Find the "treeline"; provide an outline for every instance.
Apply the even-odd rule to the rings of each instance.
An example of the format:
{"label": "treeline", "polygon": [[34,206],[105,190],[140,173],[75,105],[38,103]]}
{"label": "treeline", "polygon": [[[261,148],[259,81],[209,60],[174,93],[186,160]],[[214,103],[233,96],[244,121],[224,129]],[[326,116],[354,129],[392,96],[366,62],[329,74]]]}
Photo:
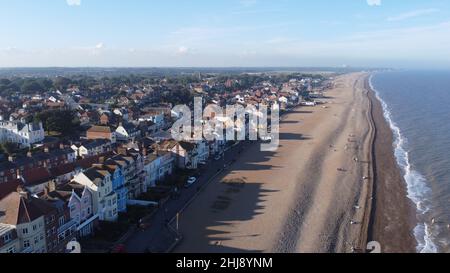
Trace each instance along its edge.
{"label": "treeline", "polygon": [[12,78],[10,79],[6,78],[0,79],[0,95],[7,96],[15,93],[30,94],[58,90],[63,91],[71,87],[76,86],[83,90],[90,90],[113,89],[117,88],[123,85],[132,85],[142,83],[148,83],[150,84],[158,82],[154,77],[148,77],[135,75],[131,74],[132,75],[97,78],[83,75],[70,77],[40,78]]}

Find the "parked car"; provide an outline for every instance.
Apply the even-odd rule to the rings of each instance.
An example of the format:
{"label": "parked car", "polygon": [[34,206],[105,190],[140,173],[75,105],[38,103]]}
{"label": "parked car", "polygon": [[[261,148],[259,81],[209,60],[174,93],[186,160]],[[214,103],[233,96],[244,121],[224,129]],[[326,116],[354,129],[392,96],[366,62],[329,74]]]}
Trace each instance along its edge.
{"label": "parked car", "polygon": [[189,177],[185,185],[186,188],[188,188],[197,182],[197,178],[195,177]]}

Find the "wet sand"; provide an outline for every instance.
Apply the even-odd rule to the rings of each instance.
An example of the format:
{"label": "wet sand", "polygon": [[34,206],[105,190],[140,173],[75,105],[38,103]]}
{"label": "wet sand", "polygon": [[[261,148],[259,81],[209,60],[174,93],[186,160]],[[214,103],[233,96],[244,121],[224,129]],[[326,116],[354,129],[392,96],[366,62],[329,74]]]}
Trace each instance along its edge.
{"label": "wet sand", "polygon": [[[390,253],[410,253],[416,251],[416,241],[413,234],[413,230],[416,224],[414,204],[407,197],[407,193],[406,184],[397,165],[394,154],[393,141],[393,134],[388,124],[383,115],[383,110],[381,104],[375,96],[375,92],[371,91],[369,96],[373,104],[373,118],[376,128],[376,135],[374,145],[374,167],[375,169],[374,198],[372,206],[373,209],[369,227],[369,240],[378,241],[381,245],[383,252]],[[370,89],[368,82],[366,82],[366,88]]]}
{"label": "wet sand", "polygon": [[[210,252],[214,253],[231,252],[342,252],[363,251],[366,244],[370,217],[373,203],[371,198],[373,188],[372,147],[375,130],[371,118],[371,102],[364,87],[367,74],[357,73],[340,76],[335,81],[335,87],[327,92],[326,107],[301,107],[286,116],[281,123],[280,134],[280,148],[275,152],[261,152],[258,145],[254,144],[247,148],[227,172],[211,183],[180,216],[180,230],[184,239],[174,251],[179,252]],[[364,175],[371,179],[364,180]]]}

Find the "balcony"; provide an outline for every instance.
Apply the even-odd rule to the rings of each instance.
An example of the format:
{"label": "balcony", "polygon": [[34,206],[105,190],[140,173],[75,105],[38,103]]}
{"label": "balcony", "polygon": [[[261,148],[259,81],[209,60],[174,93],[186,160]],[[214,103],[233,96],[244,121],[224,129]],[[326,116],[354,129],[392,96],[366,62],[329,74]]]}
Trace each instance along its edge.
{"label": "balcony", "polygon": [[77,229],[78,231],[82,229],[86,226],[94,221],[100,217],[98,216],[100,215],[96,214],[94,215],[79,225]]}
{"label": "balcony", "polygon": [[63,225],[58,228],[58,234],[65,232],[68,230],[72,229],[73,227],[73,230],[76,230],[77,222],[73,219],[69,221]]}
{"label": "balcony", "polygon": [[26,248],[21,251],[21,253],[33,253],[34,251],[34,250],[33,246],[30,246]]}

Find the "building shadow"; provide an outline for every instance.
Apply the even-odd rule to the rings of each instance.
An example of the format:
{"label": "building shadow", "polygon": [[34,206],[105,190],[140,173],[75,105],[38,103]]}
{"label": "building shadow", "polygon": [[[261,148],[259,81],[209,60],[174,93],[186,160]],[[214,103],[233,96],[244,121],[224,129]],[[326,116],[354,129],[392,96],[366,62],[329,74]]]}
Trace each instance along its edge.
{"label": "building shadow", "polygon": [[198,199],[189,212],[180,217],[180,231],[183,236],[183,241],[175,250],[175,252],[190,253],[258,253],[262,250],[248,249],[244,249],[226,246],[229,241],[244,243],[248,241],[249,245],[260,237],[266,235],[253,232],[245,232],[231,231],[236,223],[250,221],[263,212],[265,207],[264,202],[265,198],[268,194],[272,194],[276,191],[262,189],[262,184],[252,183],[246,183],[244,178],[237,179],[223,180],[215,186],[217,190],[211,191],[206,191],[205,194],[213,194]]}

